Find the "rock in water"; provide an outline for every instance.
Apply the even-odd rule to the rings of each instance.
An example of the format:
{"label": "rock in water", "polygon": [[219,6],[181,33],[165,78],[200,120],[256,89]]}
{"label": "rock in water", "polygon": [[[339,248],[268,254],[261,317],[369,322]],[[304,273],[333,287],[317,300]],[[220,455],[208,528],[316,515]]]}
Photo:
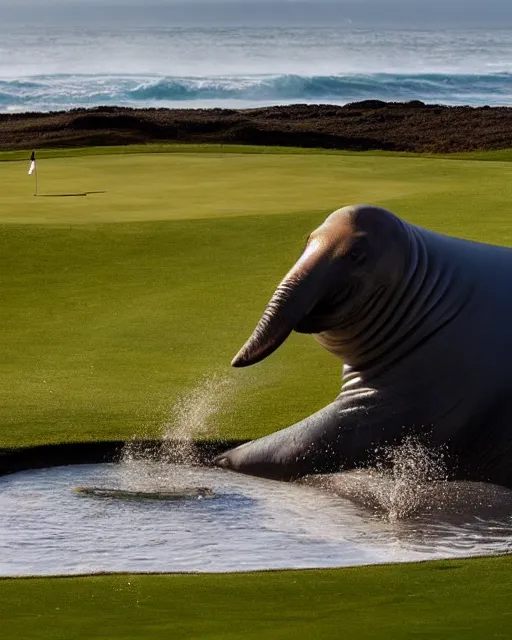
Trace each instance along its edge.
{"label": "rock in water", "polygon": [[109,498],[135,500],[153,500],[172,501],[211,498],[215,496],[213,490],[205,487],[177,488],[164,491],[135,491],[111,488],[93,487],[74,487],[73,490],[77,493],[83,495],[104,498]]}

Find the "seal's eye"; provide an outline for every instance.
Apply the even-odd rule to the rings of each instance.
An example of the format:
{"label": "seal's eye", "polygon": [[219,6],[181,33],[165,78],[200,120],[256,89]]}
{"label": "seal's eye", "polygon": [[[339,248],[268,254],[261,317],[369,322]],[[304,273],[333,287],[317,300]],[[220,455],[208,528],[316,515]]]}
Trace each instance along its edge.
{"label": "seal's eye", "polygon": [[350,249],[347,254],[347,258],[354,264],[361,265],[366,259],[367,254],[365,245],[362,240],[357,240]]}

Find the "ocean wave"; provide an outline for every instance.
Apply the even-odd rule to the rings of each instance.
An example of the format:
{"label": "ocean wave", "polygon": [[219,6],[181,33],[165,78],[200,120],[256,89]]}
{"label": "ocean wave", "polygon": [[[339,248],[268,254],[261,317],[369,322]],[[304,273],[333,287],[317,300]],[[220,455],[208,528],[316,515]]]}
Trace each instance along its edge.
{"label": "ocean wave", "polygon": [[286,75],[239,75],[208,77],[157,77],[89,75],[49,75],[24,78],[0,80],[0,111],[52,110],[105,105],[136,106],[181,106],[185,103],[200,107],[202,103],[224,105],[228,102],[239,102],[248,105],[279,104],[294,102],[314,103],[323,102],[343,104],[357,100],[374,99],[402,101],[416,99],[431,103],[483,105],[512,104],[512,74],[507,72],[486,74],[392,74],[388,73],[316,76]]}

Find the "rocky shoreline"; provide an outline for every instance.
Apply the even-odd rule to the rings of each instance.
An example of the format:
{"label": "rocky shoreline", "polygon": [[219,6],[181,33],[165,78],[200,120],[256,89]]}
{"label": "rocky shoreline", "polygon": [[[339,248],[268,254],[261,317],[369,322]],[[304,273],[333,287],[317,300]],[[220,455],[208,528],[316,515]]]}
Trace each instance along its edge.
{"label": "rocky shoreline", "polygon": [[512,148],[512,107],[482,107],[427,105],[419,101],[397,103],[368,100],[343,106],[329,105],[298,105],[245,109],[137,109],[119,107],[101,107],[46,113],[0,114],[0,150],[10,150],[173,142],[188,143],[244,144],[362,151],[373,150],[444,153]]}

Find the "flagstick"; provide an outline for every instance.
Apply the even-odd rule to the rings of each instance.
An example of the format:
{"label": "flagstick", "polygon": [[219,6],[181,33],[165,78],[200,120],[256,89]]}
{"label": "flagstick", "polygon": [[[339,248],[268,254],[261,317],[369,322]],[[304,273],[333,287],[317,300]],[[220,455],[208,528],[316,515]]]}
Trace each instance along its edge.
{"label": "flagstick", "polygon": [[38,182],[37,165],[35,156],[35,152],[33,151],[31,155],[30,161],[31,161],[30,167],[28,172],[30,176],[34,171],[35,173],[35,180],[36,182],[35,187],[35,191],[34,196],[38,196]]}

